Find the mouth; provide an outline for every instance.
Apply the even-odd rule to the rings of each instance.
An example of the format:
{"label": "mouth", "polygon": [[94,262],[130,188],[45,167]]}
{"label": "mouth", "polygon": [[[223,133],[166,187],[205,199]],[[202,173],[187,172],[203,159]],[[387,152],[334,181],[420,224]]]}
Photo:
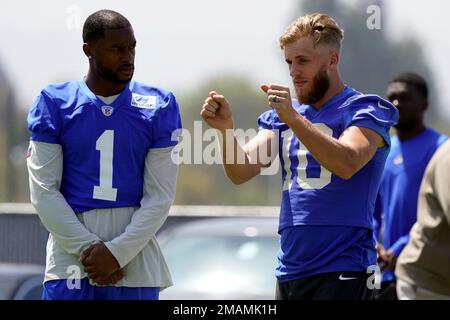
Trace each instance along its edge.
{"label": "mouth", "polygon": [[294,84],[297,88],[301,88],[309,81],[304,80],[296,80],[295,79]]}
{"label": "mouth", "polygon": [[126,76],[131,76],[133,74],[134,70],[134,66],[132,65],[126,65],[128,66],[123,66],[118,69],[118,72]]}

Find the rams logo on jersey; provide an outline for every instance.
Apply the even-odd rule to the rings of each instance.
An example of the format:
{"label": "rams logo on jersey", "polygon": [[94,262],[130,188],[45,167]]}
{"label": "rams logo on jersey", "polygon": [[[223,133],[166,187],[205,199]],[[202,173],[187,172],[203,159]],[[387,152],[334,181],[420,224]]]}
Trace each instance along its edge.
{"label": "rams logo on jersey", "polygon": [[131,105],[135,107],[149,109],[155,108],[156,106],[156,96],[145,96],[134,93],[132,93]]}

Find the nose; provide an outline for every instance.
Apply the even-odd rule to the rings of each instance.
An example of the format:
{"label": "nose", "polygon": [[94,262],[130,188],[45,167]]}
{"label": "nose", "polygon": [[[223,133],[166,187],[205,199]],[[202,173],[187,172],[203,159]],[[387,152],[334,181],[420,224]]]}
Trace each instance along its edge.
{"label": "nose", "polygon": [[291,78],[295,78],[299,76],[301,73],[300,67],[297,64],[293,63],[290,66],[290,74]]}
{"label": "nose", "polygon": [[133,64],[134,62],[134,58],[135,54],[134,49],[130,48],[125,48],[125,49],[121,51],[121,55],[120,58],[122,63]]}

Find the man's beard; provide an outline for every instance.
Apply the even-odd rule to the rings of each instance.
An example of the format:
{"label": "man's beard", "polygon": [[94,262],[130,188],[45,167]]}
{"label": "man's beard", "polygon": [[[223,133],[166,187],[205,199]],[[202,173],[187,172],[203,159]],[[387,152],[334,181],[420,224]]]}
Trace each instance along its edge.
{"label": "man's beard", "polygon": [[127,84],[131,79],[132,78],[133,74],[128,78],[127,79],[121,78],[119,76],[119,70],[115,71],[113,71],[104,67],[99,64],[97,66],[97,71],[100,76],[104,79],[115,84],[121,85],[123,84]]}
{"label": "man's beard", "polygon": [[330,81],[326,71],[325,67],[322,67],[313,78],[311,88],[309,92],[300,91],[295,89],[298,101],[302,104],[306,104],[311,105],[316,103],[323,98],[327,91],[330,85]]}

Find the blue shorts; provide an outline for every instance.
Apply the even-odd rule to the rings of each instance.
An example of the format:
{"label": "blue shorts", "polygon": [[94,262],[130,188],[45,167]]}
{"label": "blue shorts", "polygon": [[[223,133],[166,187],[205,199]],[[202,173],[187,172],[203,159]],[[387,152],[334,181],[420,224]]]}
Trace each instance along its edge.
{"label": "blue shorts", "polygon": [[[104,286],[94,286],[90,284],[88,278],[81,279],[79,288],[69,288],[66,279],[48,281],[44,283],[44,287],[42,297],[43,300],[159,300],[160,287],[126,287]],[[68,281],[72,284],[73,280]]]}

